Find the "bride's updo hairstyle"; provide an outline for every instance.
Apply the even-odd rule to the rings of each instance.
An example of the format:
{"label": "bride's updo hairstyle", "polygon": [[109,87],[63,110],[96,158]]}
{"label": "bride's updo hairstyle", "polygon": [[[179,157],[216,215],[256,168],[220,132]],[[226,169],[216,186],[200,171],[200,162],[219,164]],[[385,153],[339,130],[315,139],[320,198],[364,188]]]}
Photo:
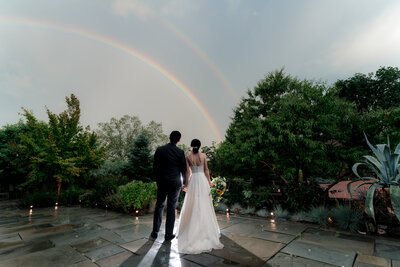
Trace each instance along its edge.
{"label": "bride's updo hairstyle", "polygon": [[196,154],[199,152],[199,148],[201,147],[201,143],[200,140],[196,139],[193,139],[191,142],[191,147],[193,147],[193,153]]}

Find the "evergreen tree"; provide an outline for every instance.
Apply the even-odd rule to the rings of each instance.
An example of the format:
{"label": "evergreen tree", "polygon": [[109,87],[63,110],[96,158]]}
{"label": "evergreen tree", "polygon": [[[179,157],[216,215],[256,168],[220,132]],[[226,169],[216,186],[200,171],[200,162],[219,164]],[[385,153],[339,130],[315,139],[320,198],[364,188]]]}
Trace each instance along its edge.
{"label": "evergreen tree", "polygon": [[140,180],[144,182],[148,182],[152,181],[151,176],[152,178],[152,158],[150,144],[149,140],[147,136],[141,133],[138,138],[134,140],[132,148],[128,151],[128,161],[125,170],[127,176],[135,180]]}

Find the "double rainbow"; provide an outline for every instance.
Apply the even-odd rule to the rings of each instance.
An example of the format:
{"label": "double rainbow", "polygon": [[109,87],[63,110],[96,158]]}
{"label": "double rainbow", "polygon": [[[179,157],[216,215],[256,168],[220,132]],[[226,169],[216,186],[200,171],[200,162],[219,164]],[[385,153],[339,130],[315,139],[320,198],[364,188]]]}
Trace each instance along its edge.
{"label": "double rainbow", "polygon": [[163,67],[156,62],[138,52],[124,44],[95,33],[90,32],[77,28],[66,25],[57,24],[57,23],[30,18],[4,16],[0,16],[0,23],[6,23],[34,27],[38,27],[51,30],[55,30],[83,37],[112,47],[131,55],[154,68],[178,87],[195,105],[201,112],[212,128],[219,140],[217,141],[221,141],[223,140],[222,136],[215,123],[205,108],[192,92],[175,77]]}

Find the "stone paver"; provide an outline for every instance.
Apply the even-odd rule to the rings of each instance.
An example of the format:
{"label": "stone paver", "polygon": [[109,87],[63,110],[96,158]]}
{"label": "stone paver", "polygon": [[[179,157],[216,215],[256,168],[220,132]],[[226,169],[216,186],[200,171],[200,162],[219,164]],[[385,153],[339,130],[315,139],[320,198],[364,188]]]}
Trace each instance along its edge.
{"label": "stone paver", "polygon": [[291,255],[283,253],[278,253],[264,265],[262,266],[291,267],[308,267],[312,266],[327,267],[332,267],[336,265],[333,265],[309,259],[295,256],[296,255],[291,254]]}
{"label": "stone paver", "polygon": [[331,250],[326,249],[322,247],[306,244],[299,242],[292,242],[281,251],[290,255],[293,255],[325,263],[337,266],[342,266],[347,267],[352,266],[355,259],[356,255],[355,253],[347,253]]}
{"label": "stone paver", "polygon": [[128,251],[125,251],[120,253],[101,259],[95,263],[103,267],[116,266],[117,266],[123,263],[131,257],[135,256],[134,255],[134,254]]}
{"label": "stone paver", "polygon": [[8,249],[4,249],[0,250],[0,261],[13,258],[31,253],[48,249],[54,247],[54,244],[52,243],[48,240],[43,240],[45,241],[40,241],[27,243],[22,246],[15,248]]}
{"label": "stone paver", "polygon": [[354,267],[369,267],[367,266],[374,267],[374,266],[385,267],[390,266],[390,260],[384,258],[368,255],[359,254],[358,256],[357,254],[356,262],[354,263]]}
{"label": "stone paver", "polygon": [[169,242],[164,242],[165,217],[157,240],[149,240],[153,219],[152,215],[132,216],[106,210],[75,207],[46,208],[29,210],[20,210],[13,201],[0,201],[0,266],[73,266],[77,267],[110,266],[250,266],[353,266],[361,267],[386,266],[400,267],[400,243],[398,239],[368,236],[327,229],[321,229],[315,225],[231,214],[216,214],[222,235],[220,239],[225,248],[205,253],[193,255],[179,254],[177,247],[177,238]]}
{"label": "stone paver", "polygon": [[388,239],[380,238],[375,241],[375,255],[380,257],[393,259],[396,260],[400,261],[400,240]]}
{"label": "stone paver", "polygon": [[32,253],[2,261],[0,261],[0,267],[21,266],[65,266],[77,263],[87,259],[78,252],[69,246],[60,246]]}
{"label": "stone paver", "polygon": [[400,261],[394,260],[392,260],[392,267],[400,267]]}
{"label": "stone paver", "polygon": [[119,246],[112,244],[110,244],[105,246],[97,248],[96,248],[93,250],[86,252],[85,255],[86,256],[93,260],[97,260],[112,256],[119,253],[127,251]]}
{"label": "stone paver", "polygon": [[332,250],[346,252],[352,252],[369,255],[373,255],[374,251],[374,239],[364,236],[348,234],[344,234],[331,231],[324,230],[312,228],[309,228],[299,236],[295,241],[317,246],[321,246],[327,249]]}
{"label": "stone paver", "polygon": [[104,239],[100,238],[96,238],[91,240],[73,244],[71,246],[78,250],[80,252],[85,253],[94,249],[102,247],[111,244],[110,242]]}

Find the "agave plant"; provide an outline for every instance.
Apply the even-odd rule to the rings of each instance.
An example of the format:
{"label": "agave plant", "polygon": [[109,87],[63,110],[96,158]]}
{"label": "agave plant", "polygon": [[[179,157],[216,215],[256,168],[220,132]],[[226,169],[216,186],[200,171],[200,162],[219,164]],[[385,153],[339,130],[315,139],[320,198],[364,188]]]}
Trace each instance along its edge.
{"label": "agave plant", "polygon": [[[359,187],[366,184],[371,184],[366,196],[365,207],[368,215],[375,221],[375,216],[373,203],[373,199],[375,194],[376,188],[388,188],[390,198],[390,202],[393,210],[398,219],[400,220],[400,169],[399,161],[400,157],[400,142],[397,146],[393,154],[391,152],[389,138],[388,139],[387,144],[379,144],[374,146],[369,142],[365,132],[364,135],[368,145],[371,149],[375,156],[375,157],[367,155],[363,156],[364,162],[354,164],[352,168],[354,174],[362,180],[370,180],[356,186],[351,193],[350,189],[350,185],[352,182],[347,185],[347,189],[350,194],[356,190]],[[360,165],[366,166],[376,176],[362,177],[360,176],[357,170]]]}

